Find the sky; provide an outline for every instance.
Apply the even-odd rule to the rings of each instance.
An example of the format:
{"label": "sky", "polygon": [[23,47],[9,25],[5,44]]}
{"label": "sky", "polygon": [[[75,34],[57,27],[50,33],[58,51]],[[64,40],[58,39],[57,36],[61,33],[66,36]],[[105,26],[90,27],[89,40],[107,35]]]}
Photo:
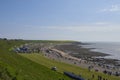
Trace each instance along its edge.
{"label": "sky", "polygon": [[4,38],[5,37],[11,39],[16,39],[45,40],[66,40],[85,41],[99,41],[116,42],[120,42],[120,36],[119,38],[120,32],[120,0],[0,0],[0,38]]}

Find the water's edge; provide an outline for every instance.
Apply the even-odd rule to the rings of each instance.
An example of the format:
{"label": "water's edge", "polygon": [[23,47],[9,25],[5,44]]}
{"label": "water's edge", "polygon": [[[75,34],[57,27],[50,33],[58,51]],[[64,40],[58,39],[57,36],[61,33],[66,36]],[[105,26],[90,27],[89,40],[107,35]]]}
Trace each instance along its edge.
{"label": "water's edge", "polygon": [[103,42],[89,43],[91,42],[87,43],[86,43],[82,45],[79,46],[82,46],[84,48],[89,48],[92,50],[90,51],[101,52],[107,54],[111,54],[108,56],[103,57],[105,58],[116,59],[120,60],[120,43],[114,42],[109,43],[111,42],[107,43]]}

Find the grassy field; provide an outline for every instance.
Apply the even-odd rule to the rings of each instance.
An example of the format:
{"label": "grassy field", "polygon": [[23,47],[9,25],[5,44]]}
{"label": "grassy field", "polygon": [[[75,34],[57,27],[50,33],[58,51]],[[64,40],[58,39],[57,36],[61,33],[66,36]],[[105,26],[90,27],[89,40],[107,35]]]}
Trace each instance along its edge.
{"label": "grassy field", "polygon": [[8,40],[10,41],[6,40],[0,40],[0,80],[57,80],[65,78],[63,79],[68,80],[69,80],[71,79],[66,76],[62,74],[51,70],[45,66],[32,61],[15,53],[11,51],[10,51],[12,47],[16,46],[15,45],[17,46],[25,43],[32,42],[30,41],[20,41]]}

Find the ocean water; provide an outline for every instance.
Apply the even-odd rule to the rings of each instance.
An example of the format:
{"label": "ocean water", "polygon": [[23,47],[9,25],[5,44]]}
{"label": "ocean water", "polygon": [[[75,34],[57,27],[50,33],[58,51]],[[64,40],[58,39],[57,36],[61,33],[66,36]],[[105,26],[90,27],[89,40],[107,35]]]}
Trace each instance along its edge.
{"label": "ocean water", "polygon": [[103,57],[105,58],[118,59],[120,60],[120,42],[96,42],[94,43],[89,43],[85,45],[82,45],[82,47],[87,48],[93,48],[95,49],[90,49],[93,51],[105,53],[110,54],[110,56]]}

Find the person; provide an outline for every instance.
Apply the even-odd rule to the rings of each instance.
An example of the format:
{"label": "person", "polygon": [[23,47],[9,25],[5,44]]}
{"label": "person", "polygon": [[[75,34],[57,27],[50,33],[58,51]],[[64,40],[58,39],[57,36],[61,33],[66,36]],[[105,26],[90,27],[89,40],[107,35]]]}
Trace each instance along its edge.
{"label": "person", "polygon": [[105,78],[102,79],[105,80]]}
{"label": "person", "polygon": [[95,72],[98,72],[100,70],[96,69],[95,68]]}
{"label": "person", "polygon": [[117,72],[116,71],[115,76],[119,76],[119,73]]}
{"label": "person", "polygon": [[101,77],[100,75],[99,80],[102,80],[102,76]]}
{"label": "person", "polygon": [[105,70],[102,72],[105,74],[107,74],[107,71]]}
{"label": "person", "polygon": [[92,76],[92,79],[94,79],[95,75],[94,77],[94,73]]}
{"label": "person", "polygon": [[98,74],[98,80],[102,80],[102,76],[99,76]]}
{"label": "person", "polygon": [[91,70],[91,66],[88,67],[89,73]]}
{"label": "person", "polygon": [[98,74],[98,80],[101,80],[99,78],[100,76]]}

